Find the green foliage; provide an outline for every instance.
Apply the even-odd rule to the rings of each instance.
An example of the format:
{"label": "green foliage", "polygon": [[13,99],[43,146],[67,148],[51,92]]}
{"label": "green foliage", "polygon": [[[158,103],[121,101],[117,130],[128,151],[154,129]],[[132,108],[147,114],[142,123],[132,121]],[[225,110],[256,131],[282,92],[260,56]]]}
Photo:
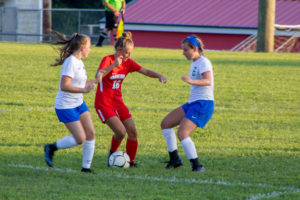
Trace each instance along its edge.
{"label": "green foliage", "polygon": [[101,0],[86,0],[82,1],[66,0],[52,0],[52,7],[55,8],[93,8],[91,9],[99,8],[103,8],[103,6]]}
{"label": "green foliage", "polygon": [[[191,136],[196,146],[200,161],[208,170],[204,173],[193,173],[178,141],[179,153],[184,162],[184,166],[174,170],[165,170],[164,165],[168,158],[165,142],[160,130],[160,122],[168,112],[186,102],[189,94],[189,86],[180,80],[180,76],[188,74],[190,62],[185,59],[180,50],[139,48],[135,48],[132,57],[142,66],[163,74],[167,77],[168,83],[164,85],[153,79],[145,77],[138,73],[131,73],[123,83],[123,98],[133,114],[139,134],[139,146],[136,161],[141,165],[135,169],[112,169],[106,167],[107,154],[110,144],[112,132],[107,126],[101,123],[93,107],[95,92],[85,94],[85,100],[90,109],[97,133],[96,140],[96,149],[92,167],[96,171],[96,175],[80,174],[82,146],[56,152],[54,159],[55,167],[51,170],[44,162],[43,145],[57,140],[69,134],[64,125],[58,122],[53,106],[58,87],[60,67],[50,67],[57,55],[48,44],[28,44],[0,43],[0,91],[0,199],[154,199],[223,199],[300,199],[300,125],[299,121],[300,117],[300,61],[299,54],[206,52],[214,67],[215,89],[215,113],[205,129],[197,129]],[[113,47],[106,46],[102,48],[93,47],[88,58],[84,60],[89,77],[91,80],[103,56],[113,53]],[[126,150],[124,141],[119,150]]]}
{"label": "green foliage", "polygon": [[[89,8],[94,9],[99,8],[97,9],[103,8],[102,0],[86,0],[82,1],[76,0],[52,0],[52,7],[55,8]],[[132,0],[126,0],[127,4],[128,3]]]}
{"label": "green foliage", "polygon": [[[88,24],[98,24],[100,19],[103,19],[105,16],[104,12],[92,11],[85,11],[84,9],[104,9],[103,5],[101,0],[87,0],[83,1],[65,0],[64,1],[60,0],[52,0],[52,8],[68,8],[72,9],[74,8],[83,9],[80,12],[76,11],[51,11],[52,21],[52,30],[58,31],[67,35],[71,35],[76,32],[88,34],[86,32],[87,27],[84,27]],[[100,32],[100,28],[94,28],[92,35],[98,37]],[[128,3],[131,2],[127,0],[126,2]]]}
{"label": "green foliage", "polygon": [[[76,32],[81,33],[85,33],[85,25],[90,24],[99,24],[99,27],[100,26],[99,21],[101,19],[105,17],[104,11],[87,11],[81,10],[83,11],[52,11],[52,29],[60,32],[67,35],[71,35]],[[97,32],[96,31],[100,32],[100,27],[99,28],[94,28],[95,30],[93,31]]]}

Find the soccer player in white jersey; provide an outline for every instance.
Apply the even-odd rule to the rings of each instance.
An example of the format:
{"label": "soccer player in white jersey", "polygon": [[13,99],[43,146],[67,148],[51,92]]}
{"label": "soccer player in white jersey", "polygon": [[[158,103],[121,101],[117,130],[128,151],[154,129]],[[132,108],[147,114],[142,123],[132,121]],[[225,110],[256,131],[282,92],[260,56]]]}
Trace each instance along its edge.
{"label": "soccer player in white jersey", "polygon": [[189,76],[182,76],[181,79],[190,85],[190,95],[188,102],[170,112],[161,122],[161,126],[162,132],[166,141],[167,147],[169,153],[170,159],[166,167],[167,169],[180,167],[183,163],[179,156],[178,157],[176,136],[173,127],[179,125],[177,134],[184,151],[190,161],[192,167],[192,171],[199,172],[204,172],[205,168],[199,162],[197,152],[194,144],[190,136],[193,131],[198,127],[203,128],[210,119],[214,110],[214,100],[213,89],[214,85],[213,76],[213,71],[211,63],[204,55],[203,50],[203,43],[200,38],[192,35],[183,40],[182,43],[183,54],[187,59],[192,61],[189,73]]}
{"label": "soccer player in white jersey", "polygon": [[62,65],[60,76],[59,89],[55,101],[55,110],[59,121],[63,123],[72,135],[64,137],[52,144],[47,144],[44,146],[45,156],[45,160],[48,166],[53,167],[53,156],[55,151],[59,149],[71,148],[80,144],[84,145],[82,150],[83,156],[82,167],[81,171],[89,173],[93,171],[90,169],[93,157],[95,146],[95,130],[89,110],[83,99],[83,93],[87,93],[96,87],[96,80],[87,81],[87,74],[82,59],[87,57],[90,51],[91,41],[88,36],[81,34],[74,34],[71,39],[68,39],[63,35],[57,32],[54,32],[59,39],[51,44],[63,46],[60,49],[60,56],[52,66]]}

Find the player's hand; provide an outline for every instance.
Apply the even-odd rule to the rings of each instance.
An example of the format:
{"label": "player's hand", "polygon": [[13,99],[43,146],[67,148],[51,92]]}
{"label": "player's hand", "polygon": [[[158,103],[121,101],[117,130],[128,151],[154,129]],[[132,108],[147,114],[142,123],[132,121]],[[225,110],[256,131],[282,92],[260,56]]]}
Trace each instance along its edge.
{"label": "player's hand", "polygon": [[86,86],[84,89],[84,93],[87,93],[94,89],[96,86],[97,81],[95,80],[90,80],[92,81],[87,81]]}
{"label": "player's hand", "polygon": [[125,12],[125,9],[123,8],[122,7],[121,12],[124,16]]}
{"label": "player's hand", "polygon": [[114,62],[115,66],[119,66],[122,62],[124,57],[121,55],[117,56],[115,59],[115,64]]}
{"label": "player's hand", "polygon": [[166,84],[164,83],[168,83],[167,82],[166,76],[165,78],[162,74],[161,76],[160,74],[159,79],[160,82]]}
{"label": "player's hand", "polygon": [[191,84],[192,80],[189,76],[182,76],[181,78],[183,81],[188,83]]}
{"label": "player's hand", "polygon": [[114,13],[115,16],[118,17],[120,13],[119,10],[115,10]]}
{"label": "player's hand", "polygon": [[106,70],[104,69],[99,69],[96,76],[96,81],[99,83],[102,81],[103,77],[106,72]]}

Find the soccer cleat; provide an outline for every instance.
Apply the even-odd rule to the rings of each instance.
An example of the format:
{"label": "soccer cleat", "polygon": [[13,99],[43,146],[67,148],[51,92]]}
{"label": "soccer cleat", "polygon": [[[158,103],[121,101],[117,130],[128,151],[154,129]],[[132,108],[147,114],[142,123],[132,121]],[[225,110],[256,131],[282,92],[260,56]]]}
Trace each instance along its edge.
{"label": "soccer cleat", "polygon": [[81,172],[88,173],[95,174],[95,172],[89,168],[83,168],[82,167]]}
{"label": "soccer cleat", "polygon": [[107,161],[107,166],[110,167],[109,163],[109,159],[112,153],[113,153],[110,149],[109,151]]}
{"label": "soccer cleat", "polygon": [[130,168],[137,168],[138,166],[138,164],[136,163],[130,163]]}
{"label": "soccer cleat", "polygon": [[54,153],[54,151],[50,148],[50,144],[48,144],[44,146],[45,155],[45,159],[46,163],[49,167],[53,167],[53,163],[52,161]]}
{"label": "soccer cleat", "polygon": [[197,172],[205,172],[205,169],[202,164],[199,163],[198,156],[197,158],[191,159],[190,158],[190,163],[192,167],[192,171]]}
{"label": "soccer cleat", "polygon": [[183,164],[182,160],[178,157],[178,159],[174,160],[170,160],[165,168],[168,169],[172,168],[176,168],[182,166]]}
{"label": "soccer cleat", "polygon": [[195,172],[205,172],[206,170],[201,164],[200,166],[196,166],[192,168],[192,171]]}

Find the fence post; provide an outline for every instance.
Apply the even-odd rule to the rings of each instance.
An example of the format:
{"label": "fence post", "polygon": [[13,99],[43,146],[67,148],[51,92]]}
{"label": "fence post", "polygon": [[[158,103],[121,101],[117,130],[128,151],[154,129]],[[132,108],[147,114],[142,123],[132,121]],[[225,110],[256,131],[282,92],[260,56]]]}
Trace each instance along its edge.
{"label": "fence post", "polygon": [[259,0],[258,22],[257,43],[257,52],[273,52],[274,50],[274,31],[275,13],[275,9],[276,1],[274,0]]}
{"label": "fence post", "polygon": [[80,33],[81,19],[81,12],[79,9],[78,16],[78,30],[77,31],[79,35]]}
{"label": "fence post", "polygon": [[[47,9],[51,9],[52,7],[52,1],[50,0],[43,0],[42,18],[43,24],[43,32],[42,30],[43,36],[43,41],[49,41],[50,38],[48,34],[52,33],[51,32],[52,26],[52,11]],[[46,9],[48,10],[45,10]]]}

